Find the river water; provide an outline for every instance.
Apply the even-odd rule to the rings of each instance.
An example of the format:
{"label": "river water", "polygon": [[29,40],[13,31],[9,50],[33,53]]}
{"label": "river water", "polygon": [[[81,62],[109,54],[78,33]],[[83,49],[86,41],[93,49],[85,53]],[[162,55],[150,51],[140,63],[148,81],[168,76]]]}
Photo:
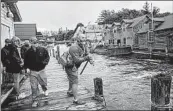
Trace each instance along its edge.
{"label": "river water", "polygon": [[[167,70],[172,70],[172,65],[163,63],[161,60],[141,59],[136,59],[131,56],[121,57],[109,57],[102,55],[92,54],[92,56],[95,62],[93,66],[89,64],[87,66],[82,75],[79,75],[79,86],[80,86],[84,87],[94,94],[94,84],[93,79],[97,77],[102,78],[103,82],[103,93],[106,101],[107,107],[107,109],[112,110],[150,110],[151,108],[151,76],[160,73],[159,69],[163,69],[167,66]],[[57,92],[63,90],[67,90],[68,88],[68,82],[65,71],[63,70],[61,65],[57,62],[56,58],[55,58],[51,56],[50,61],[45,70],[46,70],[48,82],[48,91],[51,92]],[[29,83],[29,79],[26,79],[25,84],[21,87],[20,94],[21,98],[22,98],[31,94],[30,84]],[[171,93],[171,97],[173,102],[173,88],[172,86]],[[79,73],[83,67],[85,63],[83,63],[79,69]],[[172,85],[173,86],[173,82],[172,81]]]}
{"label": "river water", "polygon": [[[97,77],[98,77],[102,78],[103,82],[103,91],[105,99],[107,104],[107,108],[111,110],[113,109],[116,110],[150,110],[151,108],[151,85],[150,80],[151,82],[151,76],[156,74],[159,73],[158,68],[159,70],[158,66],[160,66],[161,62],[160,60],[148,60],[150,59],[143,60],[139,60],[132,58],[128,57],[124,58],[114,57],[109,57],[102,55],[93,54],[92,57],[94,58],[95,64],[94,66],[88,64],[82,75],[79,76],[79,85],[86,87],[89,90],[94,94],[94,84],[93,79]],[[54,92],[60,90],[68,89],[68,81],[66,77],[65,71],[62,68],[57,62],[55,58],[51,57],[49,64],[46,68],[46,70],[48,77],[48,86],[49,92]],[[168,66],[170,70],[173,66],[171,65],[165,65]],[[84,65],[84,62],[79,70],[79,73]]]}

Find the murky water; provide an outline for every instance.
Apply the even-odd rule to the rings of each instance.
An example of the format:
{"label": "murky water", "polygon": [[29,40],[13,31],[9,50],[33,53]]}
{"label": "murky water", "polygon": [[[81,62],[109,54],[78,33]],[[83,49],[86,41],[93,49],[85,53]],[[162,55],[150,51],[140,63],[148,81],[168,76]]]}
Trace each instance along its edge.
{"label": "murky water", "polygon": [[[103,89],[108,109],[123,110],[150,110],[151,104],[151,91],[150,80],[151,76],[158,73],[157,67],[156,69],[155,66],[159,65],[160,60],[155,60],[151,62],[151,60],[138,60],[127,58],[108,57],[106,56],[93,54],[92,57],[94,58],[95,64],[94,66],[88,64],[82,75],[79,76],[79,84],[85,87],[94,93],[94,84],[93,79],[97,77],[98,77],[102,78],[103,82]],[[59,90],[63,90],[68,88],[68,83],[65,72],[57,62],[55,58],[51,58],[51,60],[49,64],[46,68],[47,73],[48,77],[48,82],[49,90],[50,92]],[[79,70],[79,73],[83,67],[85,63],[84,62]],[[171,64],[170,67],[172,67]]]}
{"label": "murky water", "polygon": [[104,95],[107,103],[108,109],[113,109],[117,110],[119,109],[123,110],[127,109],[130,110],[136,109],[134,110],[141,109],[150,109],[150,79],[145,78],[151,75],[149,74],[155,72],[147,72],[142,70],[143,66],[139,64],[131,63],[132,60],[134,63],[134,60],[111,57],[111,58],[103,56],[97,55],[93,55],[93,56],[95,60],[95,65],[94,67],[90,65],[87,67],[84,73],[81,77],[81,84],[85,84],[87,88],[88,88],[93,91],[94,90],[93,85],[93,78],[97,77],[101,77],[103,79],[104,91]]}
{"label": "murky water", "polygon": [[[84,86],[94,94],[94,84],[93,79],[97,77],[98,77],[102,78],[103,82],[103,86],[104,96],[107,104],[107,108],[110,110],[150,110],[151,108],[151,85],[150,80],[151,82],[151,76],[156,74],[159,73],[158,68],[160,60],[142,60],[132,59],[128,57],[127,58],[109,57],[106,56],[93,54],[92,57],[94,58],[95,64],[94,66],[88,64],[82,75],[79,75],[79,82],[80,86]],[[50,61],[47,67],[46,66],[46,71],[48,79],[48,88],[49,92],[56,92],[62,90],[67,90],[68,88],[68,82],[65,71],[62,69],[61,65],[58,64],[56,59],[52,57],[51,57]],[[28,95],[31,93],[30,89],[30,85],[25,84],[22,88],[20,92],[28,92]],[[83,67],[85,63],[83,63],[80,68],[79,73]],[[168,65],[170,70],[171,68],[172,70],[172,65]],[[172,90],[173,92],[173,87]]]}

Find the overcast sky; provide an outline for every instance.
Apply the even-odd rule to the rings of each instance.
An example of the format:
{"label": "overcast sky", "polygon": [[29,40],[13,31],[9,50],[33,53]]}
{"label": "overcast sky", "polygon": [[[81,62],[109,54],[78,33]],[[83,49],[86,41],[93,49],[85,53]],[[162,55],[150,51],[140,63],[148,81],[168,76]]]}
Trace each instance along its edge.
{"label": "overcast sky", "polygon": [[[94,23],[97,19],[101,11],[105,9],[108,10],[113,10],[117,11],[123,9],[121,8],[138,9],[136,10],[142,9],[142,7],[145,2],[146,1],[18,1],[17,4],[23,20],[22,22],[27,23],[36,23],[38,31],[47,30],[57,30],[61,27],[65,30],[66,26],[69,29],[74,29],[77,23],[81,22],[85,25],[89,24],[87,23],[89,22]],[[160,8],[160,12],[173,12],[173,2],[171,1],[148,1],[148,3],[152,3],[154,7],[155,6],[156,6]]]}

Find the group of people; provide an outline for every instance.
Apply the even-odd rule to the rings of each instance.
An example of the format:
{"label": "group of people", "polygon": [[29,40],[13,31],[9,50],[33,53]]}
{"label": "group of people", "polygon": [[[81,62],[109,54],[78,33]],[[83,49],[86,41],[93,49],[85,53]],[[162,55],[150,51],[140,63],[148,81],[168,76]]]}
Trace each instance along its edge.
{"label": "group of people", "polygon": [[[29,41],[26,41],[24,45],[23,44],[19,49],[21,41],[20,40],[18,37],[14,37],[11,39],[6,39],[5,41],[5,45],[1,50],[1,59],[3,67],[3,77],[5,79],[4,77],[8,77],[8,80],[3,80],[3,82],[12,83],[14,83],[15,95],[16,99],[18,99],[20,86],[21,74],[25,74],[29,75],[31,88],[32,92],[32,98],[33,102],[32,106],[34,107],[37,106],[38,100],[37,102],[37,98],[39,94],[39,90],[38,83],[40,84],[44,92],[45,96],[49,95],[48,94],[47,89],[47,78],[44,70],[46,66],[49,62],[50,57],[49,56],[47,49],[44,47],[40,46],[39,42],[38,42],[36,37],[32,37]],[[10,76],[10,80],[9,82],[9,78]]]}
{"label": "group of people", "polygon": [[[32,93],[32,98],[33,102],[32,103],[32,107],[36,107],[38,105],[38,101],[37,98],[39,94],[38,84],[40,84],[45,96],[48,96],[47,87],[47,78],[45,72],[45,68],[46,66],[49,62],[50,57],[48,52],[46,48],[39,46],[39,45],[36,38],[32,38],[21,47],[21,54],[19,53],[17,49],[19,43],[15,41],[19,41],[18,39],[14,38],[10,39],[12,40],[6,39],[5,43],[6,43],[5,47],[1,49],[1,62],[2,60],[4,74],[9,74],[14,75],[14,79],[15,87],[17,94],[16,92],[17,97],[19,93],[19,74],[21,70],[25,70],[25,73],[29,73],[31,87]],[[68,52],[70,56],[70,60],[73,61],[68,65],[64,67],[66,74],[67,72],[67,77],[69,81],[69,87],[67,93],[68,97],[74,97],[73,104],[80,105],[86,103],[84,102],[79,100],[77,92],[78,92],[78,69],[83,62],[87,61],[93,64],[93,60],[92,59],[89,55],[89,53],[85,44],[86,41],[84,36],[82,35],[85,33],[83,29],[84,25],[80,23],[76,26],[75,32],[76,32],[72,39],[73,43],[74,44],[67,44],[69,48],[68,47]],[[57,59],[61,56],[59,54],[59,57],[56,57]]]}

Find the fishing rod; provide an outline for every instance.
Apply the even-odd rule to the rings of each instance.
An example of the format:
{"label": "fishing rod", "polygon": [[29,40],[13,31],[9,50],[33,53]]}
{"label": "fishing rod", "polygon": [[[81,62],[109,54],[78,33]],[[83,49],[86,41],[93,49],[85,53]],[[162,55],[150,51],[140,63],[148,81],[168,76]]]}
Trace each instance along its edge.
{"label": "fishing rod", "polygon": [[[82,74],[87,65],[89,61],[87,61],[84,66],[81,72],[80,71],[80,76]],[[97,44],[93,50],[94,51],[99,43],[102,41],[100,40]]]}

